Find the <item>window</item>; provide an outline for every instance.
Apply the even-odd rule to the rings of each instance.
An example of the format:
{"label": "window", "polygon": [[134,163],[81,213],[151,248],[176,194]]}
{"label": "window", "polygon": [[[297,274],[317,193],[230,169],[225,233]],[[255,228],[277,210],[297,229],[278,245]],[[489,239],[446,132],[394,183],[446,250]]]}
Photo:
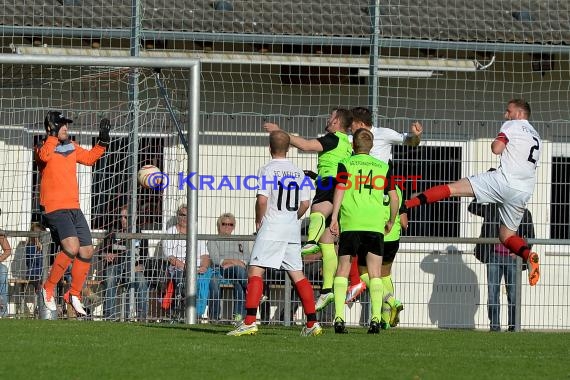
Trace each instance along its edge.
{"label": "window", "polygon": [[[416,147],[393,146],[393,174],[404,176],[422,176],[417,182],[417,189],[413,190],[409,181],[406,182],[406,188],[404,192],[404,199],[408,199],[415,194],[423,191],[430,187],[456,181],[462,177],[461,168],[462,148],[455,146],[421,146]],[[460,237],[460,198],[450,198],[433,204],[420,206],[409,211],[410,223],[409,228],[401,234],[407,236]]]}
{"label": "window", "polygon": [[552,164],[551,200],[550,211],[551,218],[550,235],[550,239],[570,239],[570,157],[552,157]]}
{"label": "window", "polygon": [[[129,156],[129,146],[131,139],[127,137],[113,139],[109,148],[105,154],[94,166],[92,183],[91,204],[92,211],[91,216],[92,228],[106,230],[112,228],[114,223],[119,222],[120,208],[125,205],[129,206],[132,183],[133,164]],[[137,190],[138,197],[137,208],[138,219],[137,226],[144,230],[160,230],[162,226],[162,192],[143,188],[139,186]],[[164,139],[160,137],[144,137],[139,139],[138,162],[138,167],[149,164],[162,168],[163,164]],[[96,137],[92,142],[96,144]]]}

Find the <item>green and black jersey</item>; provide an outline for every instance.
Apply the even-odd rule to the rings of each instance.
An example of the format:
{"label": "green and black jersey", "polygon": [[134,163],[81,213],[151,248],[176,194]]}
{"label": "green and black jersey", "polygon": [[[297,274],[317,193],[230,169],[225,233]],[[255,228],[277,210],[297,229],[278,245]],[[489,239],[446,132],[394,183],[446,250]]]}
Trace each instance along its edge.
{"label": "green and black jersey", "polygon": [[349,231],[366,231],[384,233],[384,227],[389,217],[390,207],[384,204],[384,197],[389,191],[391,173],[388,164],[377,159],[367,154],[357,154],[341,161],[338,165],[338,182],[347,184],[339,213],[340,232]]}
{"label": "green and black jersey", "polygon": [[[396,216],[394,224],[391,229],[389,233],[384,236],[384,241],[386,242],[399,241],[401,233],[401,229],[400,212]],[[386,195],[383,203],[387,206],[386,213],[386,221],[388,221],[390,217],[390,198]],[[403,200],[403,195],[401,190],[396,184],[395,189],[397,193],[399,201],[399,208],[403,207],[402,206]]]}
{"label": "green and black jersey", "polygon": [[317,139],[323,147],[323,151],[318,153],[318,163],[317,168],[318,174],[321,178],[330,177],[335,177],[338,164],[340,161],[352,155],[352,146],[348,139],[347,133],[337,132],[333,133],[329,133]]}

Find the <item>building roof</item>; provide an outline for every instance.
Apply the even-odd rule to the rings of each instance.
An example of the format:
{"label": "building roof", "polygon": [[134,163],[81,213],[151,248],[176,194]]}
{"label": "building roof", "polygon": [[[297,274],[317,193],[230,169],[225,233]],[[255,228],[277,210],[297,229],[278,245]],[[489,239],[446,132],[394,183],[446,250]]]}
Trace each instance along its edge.
{"label": "building roof", "polygon": [[[431,40],[438,41],[498,42],[544,44],[568,44],[570,40],[570,0],[380,0],[380,29],[382,38]],[[270,35],[367,37],[370,33],[369,0],[149,0],[141,0],[142,29],[157,31],[258,34]],[[131,0],[4,0],[0,10],[0,26],[96,29],[130,29]],[[54,36],[59,34],[55,29]]]}

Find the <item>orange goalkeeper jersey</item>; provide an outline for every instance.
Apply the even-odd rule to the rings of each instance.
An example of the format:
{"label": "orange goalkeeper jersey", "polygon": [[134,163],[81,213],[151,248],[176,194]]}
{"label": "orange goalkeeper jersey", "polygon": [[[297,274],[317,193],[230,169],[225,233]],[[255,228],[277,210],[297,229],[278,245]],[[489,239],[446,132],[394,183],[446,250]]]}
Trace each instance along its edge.
{"label": "orange goalkeeper jersey", "polygon": [[80,147],[77,143],[72,141],[65,144],[60,144],[58,138],[50,135],[45,141],[36,148],[36,160],[38,164],[41,178],[40,187],[40,203],[45,209],[46,213],[64,209],[80,209],[76,162],[91,167],[104,154],[105,148],[99,145],[94,146],[90,151]]}

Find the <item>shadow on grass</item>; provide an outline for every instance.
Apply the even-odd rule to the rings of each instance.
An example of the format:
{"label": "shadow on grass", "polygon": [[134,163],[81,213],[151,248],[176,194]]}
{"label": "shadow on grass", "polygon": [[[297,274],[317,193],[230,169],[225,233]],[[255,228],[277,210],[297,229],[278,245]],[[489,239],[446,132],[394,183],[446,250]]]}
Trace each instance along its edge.
{"label": "shadow on grass", "polygon": [[[189,331],[202,333],[216,335],[224,335],[235,328],[231,325],[223,324],[209,324],[189,325],[178,323],[173,324],[167,323],[150,323],[148,324],[141,324],[141,327],[160,329],[173,329]],[[289,330],[292,332],[300,332],[301,330],[296,326],[292,326],[288,328],[284,326],[259,326],[259,330],[258,334],[269,335],[282,335],[284,330]]]}
{"label": "shadow on grass", "polygon": [[227,333],[230,329],[228,328],[231,326],[215,325],[189,325],[177,323],[173,324],[169,323],[156,323],[150,324],[140,325],[147,328],[166,329],[173,329],[191,331],[196,332],[200,332],[210,334],[216,334],[218,335]]}

